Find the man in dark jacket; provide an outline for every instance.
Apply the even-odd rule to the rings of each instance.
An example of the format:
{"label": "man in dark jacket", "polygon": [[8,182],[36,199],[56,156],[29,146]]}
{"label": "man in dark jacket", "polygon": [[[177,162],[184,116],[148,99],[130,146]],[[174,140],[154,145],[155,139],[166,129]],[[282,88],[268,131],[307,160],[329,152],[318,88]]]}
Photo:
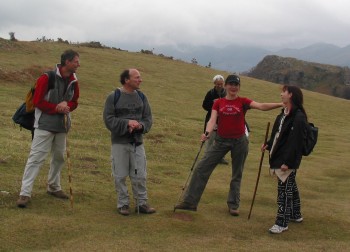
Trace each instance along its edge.
{"label": "man in dark jacket", "polygon": [[[225,97],[226,93],[225,89],[223,88],[224,82],[224,77],[221,75],[215,75],[213,79],[214,87],[208,91],[203,101],[202,108],[207,111],[206,118],[205,116],[204,131],[205,131],[208,120],[209,121],[211,114],[213,104],[216,99]],[[208,140],[206,146],[206,148],[208,148],[212,145],[215,138],[216,133],[215,129],[211,136]],[[228,161],[227,161],[223,158],[220,163],[228,165]]]}

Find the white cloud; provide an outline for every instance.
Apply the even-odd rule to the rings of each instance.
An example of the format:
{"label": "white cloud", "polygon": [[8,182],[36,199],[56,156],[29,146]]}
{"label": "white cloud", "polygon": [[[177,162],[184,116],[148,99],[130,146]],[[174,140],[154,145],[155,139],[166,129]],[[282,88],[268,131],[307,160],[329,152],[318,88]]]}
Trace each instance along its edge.
{"label": "white cloud", "polygon": [[341,46],[347,46],[350,42],[347,32],[350,27],[350,16],[347,12],[350,8],[350,2],[343,0],[335,0],[331,1],[321,0],[235,0],[217,0],[213,1],[191,0],[131,0],[125,1],[103,0],[65,0],[57,1],[35,0],[0,1],[0,37],[9,38],[8,32],[15,32],[15,36],[20,40],[34,40],[43,36],[54,39],[60,38],[74,42],[98,41],[109,45],[126,49],[125,46],[144,48],[151,48],[160,45],[174,45],[178,44],[207,45],[221,47],[231,44],[256,45],[268,48],[293,47],[300,47],[319,42],[332,43]]}

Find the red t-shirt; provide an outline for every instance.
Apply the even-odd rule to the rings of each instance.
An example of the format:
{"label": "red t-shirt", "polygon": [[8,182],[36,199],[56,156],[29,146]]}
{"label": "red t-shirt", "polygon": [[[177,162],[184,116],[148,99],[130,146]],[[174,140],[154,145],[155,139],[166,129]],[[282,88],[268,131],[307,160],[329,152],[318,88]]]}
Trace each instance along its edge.
{"label": "red t-shirt", "polygon": [[245,112],[243,107],[247,107],[251,104],[252,100],[243,97],[239,97],[233,100],[228,100],[225,98],[217,99],[214,103],[212,109],[218,111],[218,125],[217,134],[224,138],[239,138],[245,134]]}

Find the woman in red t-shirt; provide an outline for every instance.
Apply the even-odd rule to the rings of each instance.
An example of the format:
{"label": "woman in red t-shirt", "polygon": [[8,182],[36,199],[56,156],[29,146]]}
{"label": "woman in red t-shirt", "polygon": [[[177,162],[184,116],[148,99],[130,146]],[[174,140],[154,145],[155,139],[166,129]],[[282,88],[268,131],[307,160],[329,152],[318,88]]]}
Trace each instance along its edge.
{"label": "woman in red t-shirt", "polygon": [[283,103],[259,103],[247,98],[237,96],[240,90],[240,77],[237,75],[229,75],[225,81],[226,97],[215,100],[212,110],[211,116],[206,128],[206,132],[201,137],[201,141],[207,141],[217,122],[217,135],[212,146],[206,150],[205,155],[199,163],[194,171],[190,182],[184,194],[182,201],[175,206],[175,209],[189,210],[196,211],[198,204],[210,176],[213,171],[222,158],[229,152],[231,152],[232,164],[232,175],[227,202],[229,213],[234,216],[239,216],[240,191],[240,187],[244,165],[248,152],[248,138],[245,132],[245,114],[248,109],[257,109],[265,111],[275,109],[283,106]]}

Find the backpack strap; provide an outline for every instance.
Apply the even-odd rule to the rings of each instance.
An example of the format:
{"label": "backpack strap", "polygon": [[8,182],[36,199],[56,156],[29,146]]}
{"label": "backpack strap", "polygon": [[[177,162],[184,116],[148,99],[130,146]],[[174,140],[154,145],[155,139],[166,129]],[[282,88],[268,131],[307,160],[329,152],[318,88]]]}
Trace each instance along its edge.
{"label": "backpack strap", "polygon": [[145,95],[143,94],[144,93],[139,90],[136,90],[138,94],[144,103]]}
{"label": "backpack strap", "polygon": [[[114,93],[114,105],[115,107],[120,97],[121,93],[120,88],[117,88]],[[138,94],[142,100],[142,102],[144,102],[145,96],[140,90],[136,90]]]}
{"label": "backpack strap", "polygon": [[56,72],[54,70],[50,70],[52,71],[48,71],[44,73],[48,76],[48,90],[53,89],[55,84],[55,82]]}
{"label": "backpack strap", "polygon": [[114,107],[115,107],[120,97],[121,92],[119,88],[117,88],[114,93]]}
{"label": "backpack strap", "polygon": [[[114,93],[114,107],[116,110],[116,105],[120,97],[121,93],[121,92],[120,88],[117,88]],[[145,96],[141,91],[137,90],[136,90],[138,94],[142,100],[142,102],[144,102]]]}

